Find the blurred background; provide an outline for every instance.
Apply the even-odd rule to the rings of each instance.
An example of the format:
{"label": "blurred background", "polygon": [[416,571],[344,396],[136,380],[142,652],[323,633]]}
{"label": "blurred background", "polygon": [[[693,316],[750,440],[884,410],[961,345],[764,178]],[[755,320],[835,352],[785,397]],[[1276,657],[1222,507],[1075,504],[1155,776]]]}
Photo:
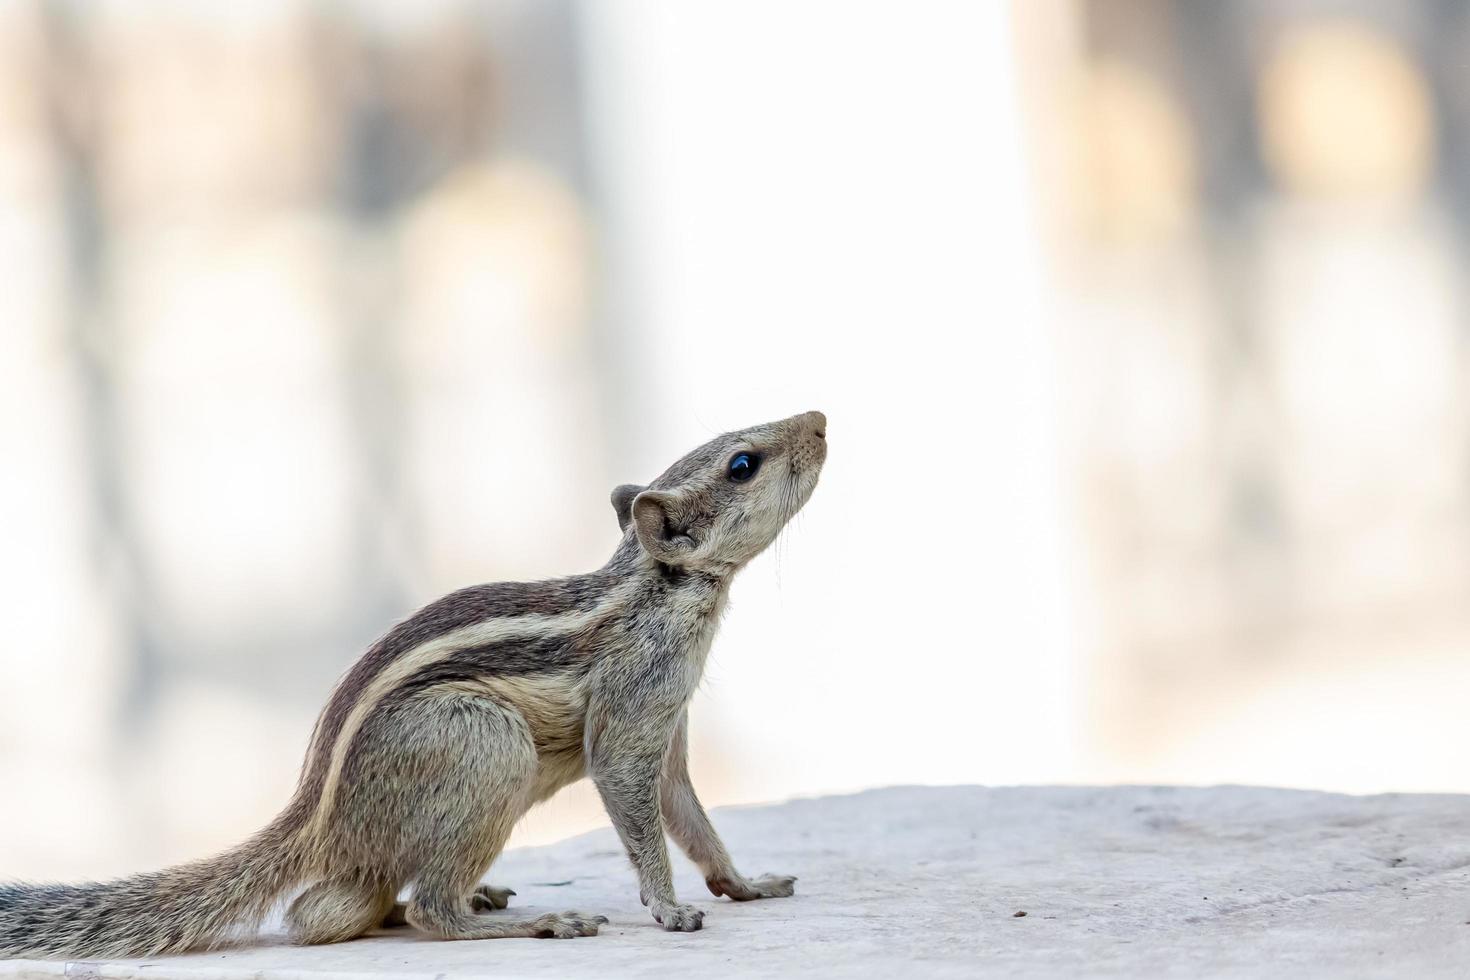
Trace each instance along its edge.
{"label": "blurred background", "polygon": [[[289,798],[314,718],[339,674],[390,624],[441,593],[471,582],[553,576],[600,566],[617,541],[610,487],[648,479],[711,434],[818,407],[830,415],[831,460],[808,510],[738,582],[693,718],[695,783],[715,806],[904,783],[1243,782],[1350,791],[1470,791],[1470,513],[1469,298],[1461,283],[1470,231],[1470,8],[1443,0],[1044,0],[940,3],[762,2],[7,0],[0,2],[0,470],[0,877],[102,876],[201,855],[253,832]],[[529,816],[516,841],[548,841],[604,820],[585,782]]]}

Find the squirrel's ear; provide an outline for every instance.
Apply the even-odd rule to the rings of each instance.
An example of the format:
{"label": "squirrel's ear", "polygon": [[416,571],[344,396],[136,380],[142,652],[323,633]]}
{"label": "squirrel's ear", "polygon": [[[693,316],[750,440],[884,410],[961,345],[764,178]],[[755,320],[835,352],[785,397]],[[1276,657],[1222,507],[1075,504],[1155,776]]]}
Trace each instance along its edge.
{"label": "squirrel's ear", "polygon": [[615,487],[610,496],[612,505],[616,513],[620,530],[626,530],[631,520],[631,510],[633,499],[647,488],[643,486],[626,484]]}
{"label": "squirrel's ear", "polygon": [[631,506],[632,518],[639,541],[644,550],[655,559],[666,564],[679,564],[686,555],[693,550],[695,542],[680,525],[678,519],[678,495],[662,491],[645,490],[635,497]]}

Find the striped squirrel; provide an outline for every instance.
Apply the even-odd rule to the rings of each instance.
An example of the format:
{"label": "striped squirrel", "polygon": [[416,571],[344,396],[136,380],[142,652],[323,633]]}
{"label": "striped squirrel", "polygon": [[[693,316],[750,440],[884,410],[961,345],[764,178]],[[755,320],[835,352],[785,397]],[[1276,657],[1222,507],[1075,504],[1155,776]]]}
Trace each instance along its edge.
{"label": "striped squirrel", "polygon": [[[668,931],[698,931],[705,913],[675,899],[665,831],[703,872],[710,892],[740,901],[793,895],[793,876],[744,877],[736,868],[694,792],[687,769],[687,712],[735,573],[766,548],[811,495],[826,457],[825,416],[813,412],[719,436],[682,458],[648,486],[621,485],[610,495],[623,536],[611,559],[599,571],[552,581],[479,585],[455,592],[419,610],[372,645],[339,682],[316,724],[296,792],[282,813],[246,843],[213,858],[111,882],[70,885],[0,884],[0,958],[137,956],[213,947],[252,933],[278,900],[302,887],[284,916],[292,941],[308,944],[348,941],[380,925],[408,924],[443,939],[592,936],[607,918],[567,912],[516,922],[481,913],[505,907],[511,891],[478,884],[526,810],[584,775],[590,775],[638,875],[641,900]],[[407,905],[395,904],[403,886],[412,886]]]}

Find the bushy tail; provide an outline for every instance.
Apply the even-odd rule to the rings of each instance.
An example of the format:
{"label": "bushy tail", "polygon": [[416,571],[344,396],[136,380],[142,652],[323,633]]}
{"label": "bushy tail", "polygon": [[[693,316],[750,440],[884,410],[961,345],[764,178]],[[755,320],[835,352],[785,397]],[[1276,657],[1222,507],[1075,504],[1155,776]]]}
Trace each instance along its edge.
{"label": "bushy tail", "polygon": [[109,882],[72,885],[0,884],[0,958],[90,958],[150,955],[211,947],[257,926],[281,893],[295,885],[301,873],[298,849],[283,817],[238,847],[210,859]]}

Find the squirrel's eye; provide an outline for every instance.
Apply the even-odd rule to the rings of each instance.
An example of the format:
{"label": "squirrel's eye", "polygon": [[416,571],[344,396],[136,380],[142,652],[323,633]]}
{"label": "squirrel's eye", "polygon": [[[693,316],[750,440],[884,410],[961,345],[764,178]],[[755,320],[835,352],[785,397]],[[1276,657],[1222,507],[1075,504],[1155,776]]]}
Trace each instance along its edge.
{"label": "squirrel's eye", "polygon": [[759,457],[751,454],[742,452],[733,457],[729,465],[728,473],[731,480],[737,482],[743,482],[750,479],[756,472],[759,464]]}

